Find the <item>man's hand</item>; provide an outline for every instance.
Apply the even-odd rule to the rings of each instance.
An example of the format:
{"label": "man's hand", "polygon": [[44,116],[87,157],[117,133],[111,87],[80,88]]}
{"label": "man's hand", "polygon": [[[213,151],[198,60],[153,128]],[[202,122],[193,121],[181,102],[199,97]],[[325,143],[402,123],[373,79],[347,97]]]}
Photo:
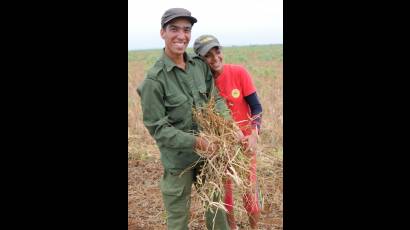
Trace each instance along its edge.
{"label": "man's hand", "polygon": [[205,154],[208,158],[209,157],[213,155],[217,152],[218,148],[213,142],[209,142],[206,138],[199,136],[194,138],[196,139],[195,145],[195,149],[199,151],[201,154]]}

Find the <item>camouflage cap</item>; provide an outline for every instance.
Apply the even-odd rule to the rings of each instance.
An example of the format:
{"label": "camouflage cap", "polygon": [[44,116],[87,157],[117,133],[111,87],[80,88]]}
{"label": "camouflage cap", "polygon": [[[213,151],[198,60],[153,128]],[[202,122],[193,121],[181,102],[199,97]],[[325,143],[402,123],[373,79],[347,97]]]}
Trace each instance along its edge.
{"label": "camouflage cap", "polygon": [[196,18],[191,16],[191,12],[183,8],[173,8],[166,10],[161,19],[161,27],[164,27],[165,24],[172,20],[176,18],[180,18],[181,17],[186,18],[191,21],[192,25],[197,22],[197,20]]}
{"label": "camouflage cap", "polygon": [[217,38],[211,35],[202,35],[196,39],[194,43],[194,51],[195,53],[200,55],[201,56],[205,56],[209,51],[211,49],[214,47],[218,47],[221,48],[221,46]]}

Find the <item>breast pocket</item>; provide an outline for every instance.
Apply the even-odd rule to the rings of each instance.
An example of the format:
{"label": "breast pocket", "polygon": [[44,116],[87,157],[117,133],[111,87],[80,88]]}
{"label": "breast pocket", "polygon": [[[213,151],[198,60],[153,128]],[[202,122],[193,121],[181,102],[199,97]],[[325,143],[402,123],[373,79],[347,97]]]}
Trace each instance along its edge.
{"label": "breast pocket", "polygon": [[187,101],[187,97],[185,95],[181,94],[176,94],[178,95],[172,94],[174,95],[167,95],[165,101],[165,106],[168,107],[172,108],[177,107],[181,105],[185,102]]}
{"label": "breast pocket", "polygon": [[170,122],[172,123],[183,120],[191,113],[190,108],[191,110],[188,100],[187,96],[183,94],[174,94],[170,95],[167,95],[165,99],[165,105],[168,115]]}

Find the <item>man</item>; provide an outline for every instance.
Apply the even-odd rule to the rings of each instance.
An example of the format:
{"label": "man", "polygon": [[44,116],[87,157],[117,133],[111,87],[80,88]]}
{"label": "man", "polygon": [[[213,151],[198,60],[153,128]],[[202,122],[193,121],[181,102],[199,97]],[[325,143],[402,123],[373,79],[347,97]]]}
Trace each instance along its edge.
{"label": "man", "polygon": [[[239,65],[228,64],[224,64],[223,59],[224,59],[222,47],[216,37],[209,35],[202,35],[195,40],[194,45],[194,52],[204,58],[209,65],[215,79],[215,83],[222,97],[225,98],[231,111],[233,118],[237,123],[241,129],[244,136],[244,143],[248,150],[250,161],[249,169],[250,173],[249,177],[251,188],[243,197],[244,205],[249,217],[249,221],[251,229],[257,229],[260,212],[257,182],[256,171],[256,152],[258,136],[260,128],[262,116],[262,107],[257,96],[256,88],[248,71],[243,67]],[[232,181],[228,178],[225,184],[225,206],[228,211],[227,216],[228,222],[232,230],[237,229],[234,213],[233,186]]]}
{"label": "man", "polygon": [[[219,95],[209,68],[200,57],[188,55],[185,51],[191,38],[191,28],[197,21],[188,10],[181,8],[171,8],[162,15],[160,35],[166,44],[162,55],[148,72],[147,76],[137,90],[141,98],[144,124],[157,143],[161,154],[161,159],[164,169],[164,173],[161,179],[160,186],[167,215],[167,228],[173,230],[187,230],[190,213],[190,197],[192,184],[200,167],[196,166],[188,170],[183,171],[196,163],[200,157],[195,153],[195,149],[207,151],[211,154],[216,151],[214,145],[195,135],[199,130],[192,117],[192,108],[198,108],[207,103],[212,95],[216,97],[216,110],[228,119],[230,115],[224,101]],[[206,214],[208,229],[229,229],[226,218],[226,214],[221,210],[213,210],[214,214],[208,210]],[[215,217],[214,224],[212,221]]]}

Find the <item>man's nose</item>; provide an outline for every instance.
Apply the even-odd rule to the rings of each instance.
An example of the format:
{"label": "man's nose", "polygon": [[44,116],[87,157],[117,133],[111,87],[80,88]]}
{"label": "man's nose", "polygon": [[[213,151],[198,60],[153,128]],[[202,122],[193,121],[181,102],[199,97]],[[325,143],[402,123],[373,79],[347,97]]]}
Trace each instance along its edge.
{"label": "man's nose", "polygon": [[177,35],[178,38],[184,39],[185,37],[185,32],[182,30],[178,30]]}

